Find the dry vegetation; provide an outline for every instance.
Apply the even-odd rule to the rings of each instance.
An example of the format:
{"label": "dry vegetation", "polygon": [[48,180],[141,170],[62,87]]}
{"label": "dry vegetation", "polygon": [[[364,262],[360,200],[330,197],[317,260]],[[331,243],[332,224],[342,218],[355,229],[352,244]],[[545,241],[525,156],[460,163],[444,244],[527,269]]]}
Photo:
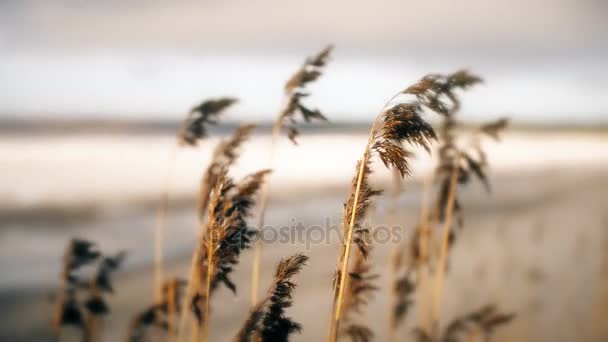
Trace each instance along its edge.
{"label": "dry vegetation", "polygon": [[[476,178],[489,190],[488,166],[482,143],[484,138],[498,139],[508,122],[504,119],[482,125],[475,132],[461,133],[457,116],[460,108],[459,93],[481,82],[481,78],[467,71],[458,71],[447,75],[431,74],[394,95],[385,105],[372,123],[367,143],[356,166],[342,216],[342,239],[337,251],[337,263],[333,280],[327,278],[328,292],[333,285],[332,309],[328,316],[328,340],[372,341],[375,335],[369,323],[373,318],[364,316],[366,308],[378,292],[390,293],[388,329],[391,340],[458,341],[489,340],[496,328],[511,321],[515,314],[501,312],[491,303],[473,312],[464,312],[454,320],[440,324],[445,277],[450,265],[450,248],[465,225],[464,204],[459,195],[460,188]],[[201,180],[197,209],[199,229],[196,247],[192,254],[189,274],[165,276],[163,269],[163,247],[165,236],[165,215],[168,207],[171,171],[167,175],[167,184],[161,197],[155,247],[155,298],[133,318],[126,336],[131,341],[159,340],[180,341],[207,341],[212,326],[209,319],[213,312],[215,290],[223,286],[235,293],[239,290],[252,290],[252,306],[240,329],[233,332],[234,341],[288,341],[290,336],[307,328],[289,317],[288,310],[294,302],[295,276],[309,261],[308,255],[297,254],[281,260],[266,294],[258,300],[258,289],[260,265],[261,243],[254,243],[257,231],[249,222],[259,201],[258,228],[262,227],[269,196],[268,185],[271,169],[259,170],[236,182],[229,173],[253,129],[254,125],[243,125],[228,139],[219,143]],[[380,284],[370,258],[373,249],[370,225],[363,224],[370,207],[383,192],[370,185],[375,156],[394,176],[392,209],[389,220],[396,224],[398,207],[396,199],[402,191],[402,182],[411,172],[410,159],[414,154],[412,148],[421,148],[430,154],[438,154],[438,165],[425,181],[418,224],[411,239],[392,246],[390,284]],[[66,250],[60,288],[57,292],[54,331],[60,339],[63,325],[74,325],[81,329],[84,340],[97,341],[102,332],[102,317],[111,312],[103,296],[113,291],[109,276],[119,265],[125,254],[103,256],[92,242],[73,239]],[[306,86],[319,78],[333,50],[331,45],[307,60],[285,85],[285,103],[273,127],[273,144],[269,156],[272,167],[279,135],[283,127],[294,144],[298,135],[295,118],[298,112],[305,121],[326,119],[321,112],[304,104]],[[178,133],[176,147],[195,147],[208,133],[208,125],[216,123],[221,113],[237,101],[231,97],[204,101],[189,113]],[[253,257],[252,283],[237,283],[230,278],[242,257]],[[436,131],[424,118],[437,114],[442,123]],[[404,321],[415,314],[414,331],[404,331]],[[97,266],[87,277],[79,271],[90,266]],[[243,253],[250,248],[256,248],[253,255]],[[168,166],[170,171],[175,163],[173,156]],[[306,279],[301,279],[301,287],[307,287]]]}

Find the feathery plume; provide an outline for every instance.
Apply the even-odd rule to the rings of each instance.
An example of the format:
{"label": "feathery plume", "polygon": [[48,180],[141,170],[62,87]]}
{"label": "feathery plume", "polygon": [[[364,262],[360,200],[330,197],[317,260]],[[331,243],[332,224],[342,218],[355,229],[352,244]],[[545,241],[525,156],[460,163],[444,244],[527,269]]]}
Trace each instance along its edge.
{"label": "feathery plume", "polygon": [[[328,62],[333,48],[331,44],[315,56],[307,58],[303,65],[300,68],[285,84],[285,99],[286,103],[279,114],[272,128],[272,143],[270,153],[270,168],[273,165],[277,146],[282,128],[286,127],[289,139],[296,145],[296,138],[299,134],[296,124],[296,115],[298,111],[306,122],[316,120],[327,121],[326,117],[317,109],[311,109],[302,103],[302,99],[310,94],[304,92],[306,85],[318,79],[321,75],[322,70]],[[255,246],[255,252],[252,267],[251,296],[253,305],[257,302],[259,287],[259,280],[262,244],[259,239]],[[260,228],[264,226],[265,216],[267,206],[270,192],[270,182],[267,182],[262,192],[261,199],[259,219],[257,227]]]}
{"label": "feathery plume", "polygon": [[238,101],[234,98],[225,97],[221,98],[205,100],[198,105],[192,108],[182,123],[177,133],[176,145],[171,152],[164,182],[164,187],[161,193],[158,210],[158,219],[155,231],[154,260],[154,280],[155,300],[160,303],[162,295],[162,287],[164,282],[163,261],[163,254],[165,230],[165,217],[169,202],[169,193],[179,147],[184,146],[188,146],[192,147],[197,146],[199,140],[204,139],[207,135],[207,129],[206,125],[215,125],[221,113],[230,106]]}
{"label": "feathery plume", "polygon": [[204,302],[209,302],[211,293],[222,283],[232,291],[236,293],[236,286],[229,277],[238,261],[241,251],[250,247],[251,240],[256,233],[248,226],[246,221],[255,202],[254,198],[270,170],[262,170],[248,176],[236,185],[228,175],[226,169],[222,169],[210,199],[208,219],[205,232],[198,247],[197,273],[199,279],[198,284],[208,283],[206,288],[199,287],[191,299],[191,307],[200,324],[206,321],[203,315],[204,310],[199,306]]}
{"label": "feathery plume", "polygon": [[[121,252],[113,256],[106,256],[101,253],[94,242],[80,239],[72,239],[66,248],[63,259],[63,269],[61,275],[61,283],[57,293],[57,298],[53,320],[53,331],[59,336],[62,325],[72,325],[81,329],[84,339],[96,339],[99,332],[97,325],[97,321],[100,317],[109,313],[109,307],[104,298],[104,293],[113,293],[113,288],[110,274],[117,270],[124,259],[126,252]],[[79,273],[81,267],[95,265],[97,270],[90,276]]]}
{"label": "feathery plume", "polygon": [[207,130],[206,125],[213,125],[217,124],[217,117],[227,108],[238,101],[234,98],[230,98],[226,97],[224,98],[212,99],[206,100],[191,109],[184,121],[182,123],[177,135],[179,145],[196,146],[199,140],[207,136]]}
{"label": "feathery plume", "polygon": [[516,316],[513,314],[506,314],[500,313],[494,305],[487,305],[463,317],[457,318],[448,325],[441,340],[443,342],[447,342],[470,341],[472,337],[481,335],[484,341],[490,340],[496,328],[502,325],[508,324]]}
{"label": "feathery plume", "polygon": [[210,193],[220,176],[219,174],[223,168],[226,169],[232,166],[238,157],[241,145],[248,139],[255,126],[256,125],[241,125],[234,133],[230,139],[222,141],[218,144],[214,150],[211,162],[207,168],[202,179],[199,195],[198,212],[201,218],[205,215],[207,208]]}
{"label": "feathery plume", "polygon": [[296,145],[296,138],[299,134],[296,124],[295,114],[300,113],[302,118],[307,122],[315,120],[327,121],[327,118],[317,109],[311,109],[302,103],[302,99],[310,95],[304,91],[306,87],[309,83],[316,81],[322,75],[322,70],[328,62],[334,46],[329,45],[315,56],[307,58],[304,63],[300,68],[285,84],[285,94],[287,99],[287,103],[283,110],[279,115],[274,125],[277,132],[281,127],[285,126],[288,132],[289,139]]}
{"label": "feathery plume", "polygon": [[248,318],[233,341],[279,341],[288,341],[290,334],[301,331],[301,325],[285,315],[285,310],[292,306],[293,300],[292,293],[297,285],[292,278],[304,267],[308,260],[308,257],[302,254],[296,254],[286,259],[282,259],[279,263],[276,269],[273,282],[268,291],[268,295],[253,308]]}

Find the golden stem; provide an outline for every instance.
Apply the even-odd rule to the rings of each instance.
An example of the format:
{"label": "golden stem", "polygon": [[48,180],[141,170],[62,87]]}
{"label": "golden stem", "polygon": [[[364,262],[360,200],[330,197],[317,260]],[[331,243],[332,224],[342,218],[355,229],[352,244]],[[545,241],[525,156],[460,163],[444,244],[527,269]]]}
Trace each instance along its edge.
{"label": "golden stem", "polygon": [[[392,245],[392,250],[389,263],[391,267],[388,278],[389,297],[390,295],[389,304],[389,310],[390,316],[388,324],[389,324],[389,337],[388,341],[391,342],[395,341],[395,337],[396,327],[393,323],[395,322],[394,311],[395,304],[397,300],[397,295],[394,284],[397,278],[397,271],[396,267],[400,253],[399,254],[400,243],[396,243]],[[390,214],[390,222],[392,226],[397,225],[397,202],[399,194],[401,190],[401,184],[402,180],[399,172],[397,169],[393,169],[392,176],[393,181],[392,184],[392,190]],[[401,234],[401,229],[399,229],[399,230]]]}
{"label": "golden stem", "polygon": [[213,241],[214,237],[210,229],[209,234],[207,256],[208,261],[207,266],[207,273],[206,288],[205,297],[206,301],[205,308],[205,314],[203,322],[203,337],[202,341],[205,342],[208,340],[209,330],[209,318],[210,309],[211,285],[213,269]]}
{"label": "golden stem", "polygon": [[200,252],[198,247],[193,254],[191,262],[190,276],[187,283],[186,290],[183,297],[182,301],[181,310],[178,329],[178,336],[177,340],[182,341],[185,336],[186,329],[186,325],[188,320],[189,306],[189,302],[193,296],[195,289],[199,287],[199,277],[197,265],[197,262],[200,258]]}
{"label": "golden stem", "polygon": [[356,214],[356,209],[358,204],[360,191],[363,178],[365,165],[366,165],[369,158],[370,147],[376,132],[376,125],[381,115],[379,115],[376,119],[370,131],[367,144],[360,163],[357,177],[357,181],[354,195],[353,204],[351,209],[352,213],[350,218],[349,223],[341,268],[339,283],[337,287],[338,291],[337,299],[335,305],[335,311],[332,315],[333,323],[330,329],[330,335],[329,340],[334,342],[337,341],[342,310],[342,304],[347,275],[348,265],[354,227]]}
{"label": "golden stem", "polygon": [[447,259],[447,255],[449,246],[449,237],[456,190],[458,175],[458,165],[456,162],[451,173],[450,186],[445,214],[445,217],[439,254],[439,259],[436,271],[437,272],[433,298],[434,298],[432,316],[432,335],[437,339],[439,332],[439,325],[440,311],[445,273],[445,267]]}
{"label": "golden stem", "polygon": [[[100,322],[94,313],[89,313],[87,319],[86,325],[87,327],[88,335],[85,339],[89,342],[95,342],[99,340],[99,333],[100,331],[99,326]],[[91,298],[95,298],[100,295],[99,290],[96,284],[95,277],[89,281],[89,293]]]}
{"label": "golden stem", "polygon": [[428,290],[426,285],[428,273],[428,266],[429,228],[429,210],[431,193],[434,175],[434,172],[431,171],[428,176],[424,178],[421,204],[420,221],[420,228],[418,236],[418,242],[420,257],[420,259],[417,265],[417,274],[418,276],[416,290],[417,294],[418,320],[418,326],[425,331],[427,331],[428,318],[425,313],[425,303],[427,299],[426,296]]}
{"label": "golden stem", "polygon": [[68,274],[67,265],[72,251],[71,248],[71,243],[66,249],[64,253],[63,260],[63,269],[61,275],[60,285],[57,290],[57,296],[53,318],[52,327],[53,327],[53,331],[57,336],[59,341],[61,339],[60,337],[62,321],[63,307],[65,298],[65,288],[67,284],[67,278]]}
{"label": "golden stem", "polygon": [[[261,258],[262,243],[261,242],[261,236],[258,234],[255,245],[254,259],[252,266],[251,298],[251,303],[252,307],[256,305],[258,301]],[[265,215],[269,199],[270,189],[270,181],[269,176],[263,185],[260,203],[260,211],[257,229],[258,229],[258,233],[262,231],[265,221]],[[272,133],[272,140],[270,154],[270,168],[273,168],[275,155],[279,139],[281,127],[281,122],[277,121],[273,126]]]}
{"label": "golden stem", "polygon": [[177,305],[177,294],[178,282],[176,278],[173,278],[167,285],[167,290],[166,297],[167,295],[168,317],[168,326],[169,342],[175,342],[177,337],[176,334]]}
{"label": "golden stem", "polygon": [[166,216],[169,200],[169,194],[174,168],[176,162],[177,148],[177,143],[172,149],[170,153],[169,163],[167,169],[165,177],[164,189],[162,191],[158,211],[158,217],[155,232],[155,256],[154,263],[155,277],[154,290],[156,303],[160,303],[162,301],[163,269],[163,258],[164,236]]}

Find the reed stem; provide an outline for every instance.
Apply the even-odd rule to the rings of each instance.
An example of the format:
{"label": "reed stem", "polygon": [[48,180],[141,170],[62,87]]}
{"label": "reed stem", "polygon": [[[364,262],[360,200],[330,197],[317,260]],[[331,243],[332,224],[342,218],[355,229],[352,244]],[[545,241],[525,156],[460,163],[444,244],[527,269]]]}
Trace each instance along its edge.
{"label": "reed stem", "polygon": [[[258,229],[258,234],[255,245],[254,258],[252,266],[251,301],[251,306],[254,307],[258,302],[260,275],[262,244],[261,237],[259,234],[263,229],[265,222],[265,215],[268,204],[270,191],[270,179],[271,175],[267,175],[268,179],[264,182],[260,202],[260,211],[257,229]],[[270,153],[269,166],[270,170],[274,168],[274,161],[279,139],[281,127],[281,122],[277,121],[273,126],[272,133],[272,139]]]}
{"label": "reed stem", "polygon": [[177,312],[177,295],[179,284],[177,278],[175,278],[167,284],[167,294],[166,292],[167,300],[167,304],[168,318],[167,322],[168,326],[169,342],[176,342],[177,336],[176,326]]}
{"label": "reed stem", "polygon": [[155,232],[155,250],[154,259],[155,281],[154,285],[155,301],[158,305],[162,300],[162,292],[164,273],[163,265],[164,251],[164,241],[166,217],[166,212],[168,208],[169,198],[169,194],[176,160],[178,145],[176,143],[171,150],[169,158],[169,162],[164,181],[164,187],[162,191],[158,211],[158,215],[157,224]]}
{"label": "reed stem", "polygon": [[[395,323],[394,310],[397,299],[397,294],[395,290],[395,282],[397,278],[397,269],[398,259],[400,256],[399,250],[401,247],[399,243],[392,244],[392,250],[389,263],[391,267],[388,278],[389,298],[389,310],[390,314],[389,323],[389,337],[388,341],[391,342],[395,341],[395,336],[396,328]],[[391,229],[398,224],[397,219],[398,196],[401,190],[401,186],[402,180],[400,174],[397,169],[393,169],[392,174],[392,183],[390,217],[389,220],[391,225]],[[399,233],[403,233],[400,225]]]}
{"label": "reed stem", "polygon": [[335,305],[335,311],[332,315],[333,324],[331,326],[329,340],[334,342],[337,341],[342,310],[342,304],[346,282],[350,251],[352,244],[352,240],[355,220],[359,198],[364,172],[364,168],[368,161],[370,153],[370,147],[376,132],[376,125],[381,115],[379,115],[372,126],[362,159],[361,159],[357,176],[357,180],[353,202],[352,212],[349,223],[342,261],[340,277],[339,279],[337,299]]}
{"label": "reed stem", "polygon": [[[357,180],[352,207],[352,212],[349,224],[346,243],[342,242],[340,249],[339,260],[339,264],[342,263],[341,271],[338,284],[334,284],[334,301],[332,308],[332,314],[328,341],[336,342],[339,334],[339,325],[341,316],[343,295],[347,276],[346,274],[352,242],[353,230],[357,211],[356,209],[358,205],[360,191],[364,173],[364,169],[370,156],[370,151],[371,145],[376,135],[377,128],[386,107],[396,98],[401,94],[397,93],[390,98],[385,104],[380,114],[375,118],[370,131],[363,155],[361,159],[357,176]],[[338,291],[337,296],[335,291]]]}
{"label": "reed stem", "polygon": [[428,313],[425,312],[428,289],[426,285],[429,270],[428,266],[429,250],[428,252],[429,242],[429,210],[431,193],[434,175],[435,174],[431,171],[428,176],[424,178],[423,183],[420,218],[420,228],[418,236],[418,247],[420,255],[419,261],[417,265],[417,300],[418,316],[417,314],[418,326],[424,331],[428,331]]}
{"label": "reed stem", "polygon": [[443,286],[445,275],[445,268],[447,259],[447,255],[449,247],[449,240],[452,215],[454,206],[456,189],[458,177],[458,163],[455,163],[451,173],[450,185],[443,229],[439,254],[439,258],[437,267],[435,271],[437,272],[433,296],[432,319],[432,324],[431,331],[435,341],[439,335],[439,327],[440,311],[442,298]]}
{"label": "reed stem", "polygon": [[[205,298],[205,314],[203,322],[203,326],[202,330],[203,336],[202,341],[205,342],[208,340],[209,330],[209,323],[210,315],[209,317],[210,309],[211,285],[213,270],[213,241],[214,237],[210,234],[208,241],[207,260],[208,258],[207,267],[206,287]],[[212,231],[209,232],[212,233]]]}
{"label": "reed stem", "polygon": [[198,248],[197,248],[192,257],[191,262],[190,276],[187,283],[186,290],[183,297],[182,301],[181,310],[178,329],[177,341],[183,341],[186,331],[186,326],[188,321],[189,305],[189,301],[192,299],[195,288],[199,288],[199,275],[197,269],[197,262],[200,258],[200,252]]}

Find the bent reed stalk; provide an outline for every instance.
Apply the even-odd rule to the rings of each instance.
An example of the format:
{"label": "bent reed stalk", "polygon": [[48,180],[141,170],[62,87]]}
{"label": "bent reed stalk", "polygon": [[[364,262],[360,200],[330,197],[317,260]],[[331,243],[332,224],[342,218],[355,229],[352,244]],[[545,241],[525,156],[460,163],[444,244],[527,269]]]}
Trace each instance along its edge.
{"label": "bent reed stalk", "polygon": [[[291,76],[284,86],[285,93],[284,98],[285,103],[273,125],[270,152],[269,168],[274,169],[275,156],[281,131],[284,126],[288,130],[288,138],[297,146],[296,137],[300,134],[296,126],[296,115],[298,112],[306,123],[314,120],[327,121],[327,118],[317,109],[311,109],[302,103],[302,99],[310,95],[304,91],[308,84],[315,81],[322,75],[322,71],[328,62],[333,48],[331,44],[314,56],[308,57],[296,73]],[[261,256],[262,248],[261,239],[258,238],[255,245],[255,252],[252,266],[251,297],[251,305],[255,306],[258,301]],[[258,224],[257,228],[259,232],[264,226],[265,222],[265,215],[269,199],[270,189],[270,181],[267,181],[261,195]]]}
{"label": "bent reed stalk", "polygon": [[439,327],[440,313],[446,264],[449,245],[449,241],[451,226],[452,214],[455,202],[455,198],[458,176],[458,168],[454,167],[452,171],[447,205],[445,212],[445,220],[443,226],[440,244],[439,259],[436,271],[437,273],[433,289],[433,300],[431,319],[431,336],[436,339],[439,337]]}
{"label": "bent reed stalk", "polygon": [[[342,315],[343,300],[352,243],[356,243],[361,253],[366,257],[368,246],[360,237],[353,239],[355,231],[359,234],[365,233],[365,228],[360,227],[359,223],[369,205],[372,198],[382,193],[370,188],[367,182],[367,178],[371,173],[370,163],[372,154],[376,152],[385,167],[398,170],[402,178],[410,174],[408,159],[414,154],[406,149],[402,145],[405,140],[411,145],[422,147],[430,153],[429,143],[437,138],[433,128],[421,118],[424,102],[419,100],[433,90],[428,82],[420,81],[414,85],[396,94],[385,104],[384,108],[373,122],[363,154],[357,165],[357,171],[345,209],[343,221],[343,239],[340,249],[338,266],[335,277],[334,288],[334,304],[330,322],[329,341],[337,341]],[[401,94],[408,95],[415,95],[415,99],[409,102],[399,103],[389,108],[390,103]]]}
{"label": "bent reed stalk", "polygon": [[[219,209],[214,207],[213,200],[218,201],[212,194],[214,189],[227,177],[226,173],[228,168],[234,164],[239,156],[241,146],[249,137],[256,125],[244,124],[239,127],[229,139],[220,141],[214,150],[212,159],[201,179],[198,203],[199,235],[197,239],[199,242],[192,256],[188,282],[186,288],[185,295],[182,300],[182,308],[188,308],[188,303],[194,298],[194,292],[200,288],[202,274],[200,265],[213,249],[206,243],[214,243],[209,238],[208,226],[211,222],[207,221],[207,227],[204,220],[218,219],[214,216],[208,216],[214,211]],[[243,215],[242,220],[248,215],[253,202],[252,196],[258,190],[259,184],[270,171],[264,170],[245,178],[237,187],[241,187],[240,196],[232,195],[233,199],[238,199],[238,204]],[[178,339],[181,341],[186,329],[188,310],[183,309],[179,318]],[[199,335],[195,330],[192,335]],[[207,260],[207,265],[212,265],[208,262],[214,260]],[[229,287],[234,288],[231,282]],[[198,330],[198,324],[194,328]],[[249,237],[244,235],[244,239]],[[208,277],[212,274],[208,272]],[[209,293],[207,288],[205,293]]]}
{"label": "bent reed stalk", "polygon": [[154,286],[154,298],[156,303],[160,303],[162,300],[162,287],[164,276],[164,267],[163,265],[164,253],[163,249],[164,245],[164,234],[166,218],[166,213],[168,209],[169,201],[169,195],[177,156],[178,144],[176,143],[171,149],[164,181],[164,187],[162,191],[158,209],[157,226],[156,224],[155,237],[154,268],[155,270],[154,275],[155,279]]}
{"label": "bent reed stalk", "polygon": [[183,146],[197,147],[199,141],[207,136],[207,129],[206,125],[215,125],[220,114],[227,108],[237,102],[236,98],[224,97],[223,98],[211,99],[206,100],[191,109],[182,123],[176,135],[176,142],[170,153],[168,166],[164,181],[164,187],[161,191],[159,203],[157,223],[155,231],[154,258],[154,295],[156,304],[162,302],[164,278],[164,268],[163,264],[164,254],[164,244],[166,220],[166,213],[168,209],[169,201],[169,193],[176,161],[178,149]]}

